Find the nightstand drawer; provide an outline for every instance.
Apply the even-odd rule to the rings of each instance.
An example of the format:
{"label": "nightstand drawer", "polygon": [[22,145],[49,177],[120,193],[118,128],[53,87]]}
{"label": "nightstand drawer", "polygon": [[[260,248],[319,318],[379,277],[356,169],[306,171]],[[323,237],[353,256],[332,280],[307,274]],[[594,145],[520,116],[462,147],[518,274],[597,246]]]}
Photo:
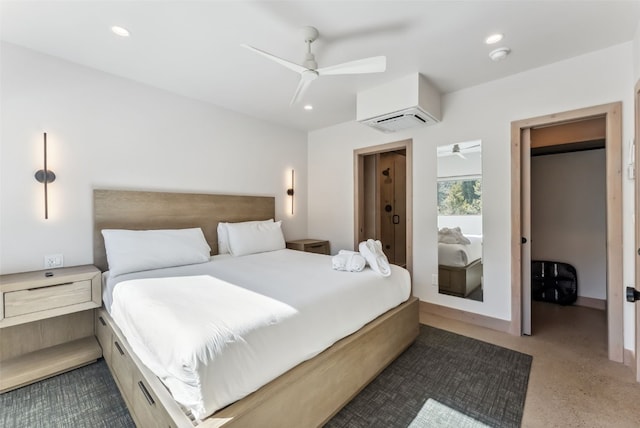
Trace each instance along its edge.
{"label": "nightstand drawer", "polygon": [[4,294],[4,314],[6,318],[47,310],[88,302],[92,300],[92,284],[90,280],[69,283],[9,292]]}
{"label": "nightstand drawer", "polygon": [[301,240],[288,241],[286,244],[286,248],[300,251],[309,252],[328,255],[330,254],[330,246],[329,241],[324,240],[312,239],[299,239]]}
{"label": "nightstand drawer", "polygon": [[309,252],[323,254],[329,254],[328,242],[325,241],[325,242],[307,245],[306,244],[305,249],[304,251]]}

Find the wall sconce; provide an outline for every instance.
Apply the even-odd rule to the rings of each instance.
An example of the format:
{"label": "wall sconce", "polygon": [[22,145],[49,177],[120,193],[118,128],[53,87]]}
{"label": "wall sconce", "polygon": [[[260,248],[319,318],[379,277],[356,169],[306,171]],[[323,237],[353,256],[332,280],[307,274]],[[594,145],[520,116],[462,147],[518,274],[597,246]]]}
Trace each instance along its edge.
{"label": "wall sconce", "polygon": [[287,189],[287,193],[291,198],[291,213],[293,216],[294,212],[294,171],[292,168],[291,173],[291,187]]}
{"label": "wall sconce", "polygon": [[56,177],[54,172],[47,169],[47,135],[45,131],[44,136],[44,169],[38,170],[35,174],[35,179],[40,183],[44,183],[44,199],[45,215],[45,219],[48,219],[48,183],[54,182]]}

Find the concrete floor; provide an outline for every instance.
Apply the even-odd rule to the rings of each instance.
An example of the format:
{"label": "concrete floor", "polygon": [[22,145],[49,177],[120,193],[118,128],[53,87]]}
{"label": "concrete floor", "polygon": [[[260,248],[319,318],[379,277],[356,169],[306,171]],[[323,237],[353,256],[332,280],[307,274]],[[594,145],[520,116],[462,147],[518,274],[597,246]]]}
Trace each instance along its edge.
{"label": "concrete floor", "polygon": [[424,313],[420,313],[420,322],[532,355],[533,359],[523,417],[522,427],[633,427],[640,428],[640,384],[636,382],[632,369],[622,364],[609,361],[607,356],[606,333],[606,315],[604,311],[576,306],[563,306],[533,301],[532,310],[532,336],[516,336]]}

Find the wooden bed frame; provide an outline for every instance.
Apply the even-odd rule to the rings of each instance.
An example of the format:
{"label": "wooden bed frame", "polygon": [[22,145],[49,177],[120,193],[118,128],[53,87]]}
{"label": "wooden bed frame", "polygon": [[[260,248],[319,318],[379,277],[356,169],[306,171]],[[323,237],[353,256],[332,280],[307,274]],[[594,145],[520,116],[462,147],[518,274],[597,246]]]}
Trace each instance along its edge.
{"label": "wooden bed frame", "polygon": [[[353,334],[339,341],[315,357],[300,364],[248,396],[218,411],[202,421],[194,421],[172,397],[159,379],[139,361],[120,331],[104,308],[96,312],[96,334],[103,349],[103,354],[137,426],[208,427],[256,427],[267,426],[290,427],[310,427],[323,425],[411,344],[419,334],[418,299],[412,296],[408,301],[378,317]],[[217,253],[217,222],[222,221],[241,221],[274,218],[275,202],[273,197],[238,196],[105,190],[94,190],[94,263],[103,270],[107,269],[104,243],[100,231],[105,228],[148,229],[202,227],[213,254]]]}
{"label": "wooden bed frame", "polygon": [[463,267],[456,267],[443,265],[439,265],[439,273],[438,278],[439,292],[461,297],[466,297],[481,286],[482,268],[482,264],[481,259],[478,259]]}

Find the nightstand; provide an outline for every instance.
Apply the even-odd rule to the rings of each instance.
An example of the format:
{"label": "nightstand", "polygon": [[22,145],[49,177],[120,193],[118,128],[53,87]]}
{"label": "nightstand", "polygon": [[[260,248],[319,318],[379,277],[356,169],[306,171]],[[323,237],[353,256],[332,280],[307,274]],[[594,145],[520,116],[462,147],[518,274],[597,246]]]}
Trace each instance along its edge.
{"label": "nightstand", "polygon": [[324,240],[310,239],[301,239],[299,240],[288,241],[286,244],[286,248],[295,250],[330,255],[330,246],[329,241]]}
{"label": "nightstand", "polygon": [[95,361],[103,354],[94,334],[94,309],[101,306],[101,273],[94,265],[80,266],[4,275],[0,275],[0,392],[5,392],[19,387]]}

